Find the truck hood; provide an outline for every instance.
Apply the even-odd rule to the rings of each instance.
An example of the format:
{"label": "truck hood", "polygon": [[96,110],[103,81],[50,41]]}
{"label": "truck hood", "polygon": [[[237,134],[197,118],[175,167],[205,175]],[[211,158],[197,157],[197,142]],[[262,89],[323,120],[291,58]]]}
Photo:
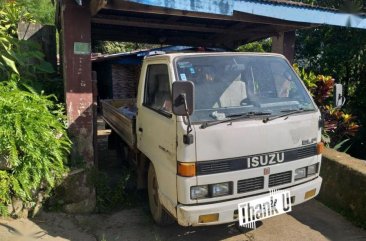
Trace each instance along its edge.
{"label": "truck hood", "polygon": [[318,123],[319,117],[319,112],[301,114],[280,118],[264,123],[261,118],[255,119],[248,119],[238,120],[231,123],[223,123],[205,128],[201,130],[200,125],[194,125],[195,134],[196,156],[197,161],[217,160],[259,154],[273,152],[290,149],[317,142],[321,139]]}

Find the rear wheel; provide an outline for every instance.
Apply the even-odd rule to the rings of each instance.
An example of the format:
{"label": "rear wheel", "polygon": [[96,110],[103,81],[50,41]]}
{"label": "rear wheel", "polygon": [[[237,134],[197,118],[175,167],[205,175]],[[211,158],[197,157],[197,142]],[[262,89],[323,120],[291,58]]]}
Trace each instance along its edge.
{"label": "rear wheel", "polygon": [[169,215],[161,205],[158,193],[159,188],[156,176],[155,170],[151,162],[149,167],[148,174],[148,191],[149,203],[151,214],[153,218],[156,223],[163,226],[171,224],[174,222],[173,218]]}

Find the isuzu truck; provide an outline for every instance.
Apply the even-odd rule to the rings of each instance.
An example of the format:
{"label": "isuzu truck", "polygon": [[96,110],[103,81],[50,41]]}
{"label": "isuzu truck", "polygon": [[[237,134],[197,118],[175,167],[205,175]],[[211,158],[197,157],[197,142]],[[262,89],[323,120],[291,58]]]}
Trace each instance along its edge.
{"label": "isuzu truck", "polygon": [[[159,224],[167,224],[175,220],[183,226],[213,225],[237,221],[241,217],[241,224],[277,215],[279,210],[288,210],[289,205],[297,205],[315,197],[319,192],[323,180],[319,175],[323,145],[321,141],[322,118],[319,110],[305,86],[284,56],[276,54],[240,53],[220,52],[218,53],[175,53],[150,55],[143,60],[136,99],[102,100],[103,117],[112,130],[119,135],[136,167],[138,187],[148,189],[149,203],[153,219]],[[250,206],[251,202],[272,196],[269,205]],[[286,192],[283,199],[274,197],[272,192]],[[244,203],[248,209],[242,209]]]}

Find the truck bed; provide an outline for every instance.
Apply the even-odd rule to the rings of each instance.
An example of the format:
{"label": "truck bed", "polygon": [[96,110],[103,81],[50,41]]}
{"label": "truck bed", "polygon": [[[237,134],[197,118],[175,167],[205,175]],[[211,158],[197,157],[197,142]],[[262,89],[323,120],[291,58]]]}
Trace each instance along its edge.
{"label": "truck bed", "polygon": [[[102,116],[105,121],[122,139],[130,148],[134,149],[136,146],[136,132],[135,134],[136,120],[135,115],[131,112],[129,107],[134,106],[136,102],[136,99],[107,99],[100,101],[102,109]],[[122,108],[126,106],[128,108]],[[124,111],[120,111],[123,109]]]}

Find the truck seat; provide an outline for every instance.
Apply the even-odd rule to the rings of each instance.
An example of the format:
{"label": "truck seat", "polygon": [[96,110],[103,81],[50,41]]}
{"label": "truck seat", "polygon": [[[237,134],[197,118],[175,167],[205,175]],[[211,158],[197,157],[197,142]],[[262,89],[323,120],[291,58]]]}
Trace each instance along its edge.
{"label": "truck seat", "polygon": [[241,80],[241,74],[227,86],[223,92],[220,97],[220,103],[221,107],[236,107],[241,105],[242,100],[247,98],[246,84]]}

